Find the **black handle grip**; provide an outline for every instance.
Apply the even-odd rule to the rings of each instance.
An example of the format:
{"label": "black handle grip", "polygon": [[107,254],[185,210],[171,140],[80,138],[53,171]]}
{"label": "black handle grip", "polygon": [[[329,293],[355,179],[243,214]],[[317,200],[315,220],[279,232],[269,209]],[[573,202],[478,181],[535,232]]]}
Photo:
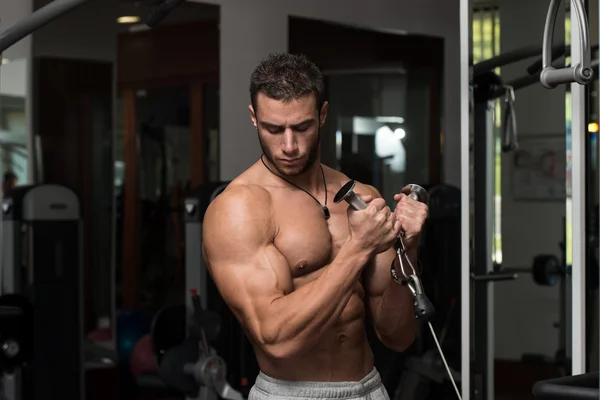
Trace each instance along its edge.
{"label": "black handle grip", "polygon": [[422,322],[425,323],[429,322],[434,317],[435,313],[435,309],[430,301],[425,295],[421,293],[422,294],[415,294],[413,302],[413,306],[416,317]]}

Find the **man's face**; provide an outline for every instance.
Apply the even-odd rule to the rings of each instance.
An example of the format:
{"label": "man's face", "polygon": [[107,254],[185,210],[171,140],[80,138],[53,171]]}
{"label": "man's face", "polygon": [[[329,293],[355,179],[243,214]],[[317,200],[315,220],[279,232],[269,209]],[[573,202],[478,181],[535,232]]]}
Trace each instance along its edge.
{"label": "man's face", "polygon": [[271,99],[259,92],[256,100],[257,114],[251,105],[250,108],[251,117],[254,125],[257,129],[260,143],[265,156],[281,175],[288,176],[300,175],[316,162],[319,154],[319,132],[326,120],[328,104],[324,103],[320,113],[317,112],[316,97],[313,93],[288,102]]}

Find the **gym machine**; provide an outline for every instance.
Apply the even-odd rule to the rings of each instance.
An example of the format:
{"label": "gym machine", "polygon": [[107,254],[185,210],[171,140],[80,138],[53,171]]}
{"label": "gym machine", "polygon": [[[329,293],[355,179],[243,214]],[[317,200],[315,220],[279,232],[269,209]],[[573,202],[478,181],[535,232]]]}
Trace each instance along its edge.
{"label": "gym machine", "polygon": [[[83,371],[84,353],[115,362],[115,354],[83,341],[82,312],[82,282],[80,244],[80,218],[79,201],[76,195],[68,189],[57,185],[41,184],[17,188],[5,195],[3,203],[1,272],[0,329],[0,344],[1,400],[62,398],[81,399],[85,397]],[[0,33],[0,55],[8,48],[33,32],[91,0],[54,0],[4,31]],[[166,0],[149,15],[148,26],[153,27],[184,0]]]}
{"label": "gym machine", "polygon": [[82,276],[80,245],[80,206],[78,197],[70,189],[56,185],[44,184],[18,187],[6,194],[2,202],[2,244],[0,301],[2,305],[12,307],[12,312],[2,314],[0,326],[0,366],[2,374],[2,400],[63,398],[84,399]]}
{"label": "gym machine", "polygon": [[[245,370],[245,360],[254,359],[252,350],[235,318],[222,300],[205,267],[202,252],[202,223],[206,210],[211,202],[226,188],[229,182],[216,182],[200,186],[185,199],[183,208],[185,228],[186,304],[184,308],[167,308],[158,313],[154,320],[152,328],[152,341],[160,378],[169,386],[185,394],[186,398],[206,400],[221,398],[233,400],[243,399],[244,395],[229,384],[230,377],[239,382],[242,390],[248,385]],[[226,360],[239,360],[239,370],[228,371]],[[182,320],[186,322],[182,335],[173,333],[174,326],[179,326]]]}
{"label": "gym machine", "polygon": [[573,267],[571,271],[573,322],[572,340],[574,344],[572,353],[572,371],[575,375],[546,380],[535,384],[533,390],[534,397],[541,399],[600,399],[599,371],[586,373],[585,360],[585,319],[586,267],[589,255],[586,233],[590,233],[585,211],[589,208],[586,195],[588,191],[585,184],[585,164],[581,159],[585,154],[585,136],[585,98],[582,86],[590,83],[597,72],[593,70],[599,62],[591,62],[592,47],[590,46],[589,29],[583,0],[572,0],[571,4],[575,14],[572,36],[572,43],[579,39],[579,47],[574,62],[580,61],[575,66],[556,71],[549,67],[549,63],[552,58],[551,43],[557,13],[561,0],[551,0],[545,25],[543,40],[543,69],[540,79],[543,86],[551,90],[559,84],[572,84],[573,112],[573,124],[572,149],[573,165],[572,169],[573,191]]}
{"label": "gym machine", "polygon": [[[472,75],[469,81],[474,89],[471,95],[475,98],[474,113],[475,136],[474,141],[475,175],[475,241],[482,244],[474,247],[475,276],[471,278],[485,277],[504,271],[498,266],[492,265],[489,216],[492,203],[490,186],[486,187],[491,181],[492,160],[490,149],[493,135],[483,134],[489,132],[491,117],[488,101],[508,94],[507,103],[511,103],[514,90],[526,86],[539,80],[544,87],[551,89],[560,84],[572,84],[573,114],[573,137],[572,142],[573,176],[573,231],[574,257],[572,274],[573,296],[573,371],[581,371],[584,363],[582,332],[584,307],[582,290],[585,282],[585,199],[583,195],[585,190],[583,169],[585,124],[583,118],[583,86],[592,81],[597,62],[592,63],[590,57],[594,47],[590,46],[588,25],[582,0],[572,0],[572,43],[578,43],[572,50],[573,67],[551,65],[559,55],[572,52],[569,47],[556,51],[557,47],[552,45],[552,36],[560,0],[551,0],[546,22],[541,60],[528,69],[529,74],[506,85],[498,78],[488,72],[494,68],[539,54],[540,50],[525,49],[500,56],[474,66],[471,70]],[[533,389],[537,398],[559,399],[598,398],[598,381],[596,373],[541,382]],[[480,334],[475,333],[475,361],[470,388],[474,399],[493,398],[491,360],[486,360],[486,354],[477,351],[486,349]],[[461,37],[463,60],[466,53],[465,49],[470,48],[468,29],[465,25],[469,20],[468,15],[469,1],[461,1]],[[463,125],[462,140],[462,184],[469,184],[467,149],[470,133]],[[476,288],[471,304],[478,305],[487,300],[486,288]],[[505,114],[505,130],[507,127],[507,113],[509,128],[517,126],[509,108]],[[463,212],[469,210],[468,197],[463,196]],[[487,87],[482,93],[475,93],[482,80]],[[463,94],[463,119],[467,106],[467,97]],[[480,321],[476,326],[485,331],[487,323]],[[503,140],[503,151],[512,149]],[[474,316],[485,319],[485,314],[476,312]],[[463,251],[467,242],[463,234]],[[505,131],[504,140],[509,136]],[[465,70],[462,76],[465,83]],[[486,72],[489,78],[483,79]],[[487,339],[487,331],[483,336]],[[462,349],[468,353],[470,349]]]}
{"label": "gym machine", "polygon": [[[494,148],[495,144],[494,123],[494,101],[499,98],[503,98],[504,102],[501,143],[503,152],[507,153],[518,150],[517,121],[514,109],[515,91],[538,83],[541,79],[549,85],[554,85],[572,76],[578,67],[566,68],[559,62],[551,63],[560,57],[570,53],[570,47],[563,44],[553,45],[547,42],[548,53],[541,53],[539,46],[531,46],[506,53],[474,65],[471,70],[471,109],[474,135],[472,147],[474,172],[474,223],[471,237],[472,243],[471,289],[473,296],[471,309],[472,317],[477,323],[471,324],[472,362],[471,394],[474,400],[493,399],[494,363],[490,328],[493,323],[493,314],[488,312],[492,293],[488,287],[489,283],[516,279],[518,275],[514,270],[503,269],[501,265],[493,262],[492,252],[493,232],[492,217],[495,203],[493,190],[494,176]],[[505,83],[493,70],[506,65],[536,56],[542,56],[541,60],[535,62],[527,68],[527,74]],[[590,64],[592,69],[598,70],[598,62]],[[572,71],[570,75],[564,71]],[[598,49],[597,45],[591,49]]]}
{"label": "gym machine", "polygon": [[[453,186],[442,184],[429,188],[429,215],[422,234],[419,254],[422,265],[422,282],[427,292],[432,294],[431,299],[437,312],[438,318],[432,322],[439,335],[439,342],[445,353],[453,378],[458,383],[461,379],[460,372],[455,368],[460,366],[460,315],[458,311],[460,307],[460,281],[455,268],[460,264],[460,189]],[[416,354],[407,356],[402,371],[398,371],[400,379],[392,398],[396,400],[419,400],[445,398],[454,398],[453,389],[443,362],[431,340],[427,342],[428,335],[420,335],[413,348]]]}

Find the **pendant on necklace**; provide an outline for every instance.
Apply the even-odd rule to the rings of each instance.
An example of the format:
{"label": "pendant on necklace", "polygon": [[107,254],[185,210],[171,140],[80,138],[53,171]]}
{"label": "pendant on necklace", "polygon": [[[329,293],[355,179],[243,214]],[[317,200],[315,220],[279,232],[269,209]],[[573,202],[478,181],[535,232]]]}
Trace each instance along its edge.
{"label": "pendant on necklace", "polygon": [[323,206],[322,208],[323,208],[324,215],[326,220],[328,220],[330,218],[330,214],[329,210],[327,206]]}

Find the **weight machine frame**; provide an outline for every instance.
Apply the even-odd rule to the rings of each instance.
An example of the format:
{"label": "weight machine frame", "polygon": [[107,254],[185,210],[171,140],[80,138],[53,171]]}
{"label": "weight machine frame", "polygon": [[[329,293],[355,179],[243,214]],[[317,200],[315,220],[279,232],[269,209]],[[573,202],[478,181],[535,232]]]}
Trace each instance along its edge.
{"label": "weight machine frame", "polygon": [[[54,0],[45,6],[35,11],[28,17],[17,23],[0,33],[0,55],[8,48],[17,42],[51,22],[60,17],[74,10],[80,6],[94,0]],[[148,16],[146,20],[146,25],[151,28],[157,25],[172,11],[186,0],[164,0],[161,4],[154,9]]]}
{"label": "weight machine frame", "polygon": [[[39,399],[51,397],[59,391],[67,398],[85,398],[83,322],[82,317],[82,274],[80,201],[74,192],[59,185],[43,184],[17,187],[6,194],[2,202],[2,249],[0,271],[0,295],[22,295],[23,288],[33,282],[25,297],[33,299],[34,308],[33,315],[24,315],[22,321],[33,328],[29,337],[17,342],[22,348],[18,355],[24,352],[34,358],[33,369],[25,369],[21,363],[16,363],[13,371],[3,371],[0,377],[0,397],[6,400]],[[24,255],[29,274],[22,276]],[[27,362],[27,356],[22,361]]]}
{"label": "weight machine frame", "polygon": [[[490,294],[486,284],[476,286],[471,300],[471,279],[477,282],[478,274],[486,283],[495,275],[491,251],[491,217],[492,194],[489,177],[493,168],[493,158],[489,157],[493,144],[489,129],[491,120],[489,101],[503,94],[505,89],[501,88],[497,93],[491,91],[473,106],[474,144],[474,190],[475,198],[474,211],[475,221],[472,236],[470,229],[470,190],[462,190],[462,233],[461,237],[462,259],[461,279],[462,293],[462,395],[465,400],[472,398],[489,400],[493,398],[493,340],[490,341],[490,317],[493,313],[488,313]],[[541,60],[528,69],[529,74],[509,83],[515,89],[533,84],[538,80],[547,88],[552,88],[559,84],[571,83],[573,111],[571,132],[572,154],[572,187],[573,215],[573,263],[571,284],[573,296],[572,309],[572,375],[585,373],[585,301],[586,231],[586,214],[585,163],[585,89],[583,85],[590,82],[589,70],[592,66],[597,71],[597,62],[590,63],[589,30],[582,0],[572,0],[576,14],[572,21],[571,42],[580,44],[572,49],[564,48],[563,54],[570,50],[573,67],[556,69],[551,63],[556,57],[556,46],[551,45],[556,13],[560,1],[552,0],[547,17]],[[470,0],[460,0],[461,79],[461,188],[470,188],[470,126],[471,84],[483,73],[497,67],[528,58],[540,53],[540,47],[520,49],[469,67],[471,6]],[[472,329],[470,304],[474,304],[475,318],[485,312],[488,320]],[[475,245],[473,256],[474,269],[472,274],[470,259],[471,251],[471,236],[482,245]],[[471,338],[477,355],[475,363],[471,365]]]}
{"label": "weight machine frame", "polygon": [[[493,263],[492,252],[493,228],[492,217],[495,203],[493,189],[495,164],[494,159],[494,127],[493,122],[494,112],[493,101],[509,93],[538,83],[543,76],[543,70],[534,71],[539,63],[535,63],[527,69],[533,74],[528,74],[503,84],[499,77],[497,81],[489,78],[493,69],[536,56],[543,55],[538,47],[529,47],[506,53],[473,66],[473,125],[474,203],[473,248],[473,263],[471,273],[473,299],[472,304],[472,318],[481,323],[475,323],[471,328],[474,355],[471,393],[474,400],[492,400],[494,391],[494,351],[493,327],[494,323],[493,311],[493,290],[487,283],[511,280],[517,277],[515,273],[502,270],[501,265]],[[570,46],[555,45],[553,53],[557,57],[569,53]],[[598,63],[593,63],[592,67],[598,70]],[[585,266],[585,254],[580,262]],[[585,195],[583,197],[583,210],[585,210]],[[585,155],[585,143],[581,152]],[[585,328],[582,335],[585,340]],[[585,351],[582,356],[585,363]],[[584,155],[580,161],[585,162]],[[560,67],[558,62],[555,67]],[[555,71],[568,69],[562,68]]]}

